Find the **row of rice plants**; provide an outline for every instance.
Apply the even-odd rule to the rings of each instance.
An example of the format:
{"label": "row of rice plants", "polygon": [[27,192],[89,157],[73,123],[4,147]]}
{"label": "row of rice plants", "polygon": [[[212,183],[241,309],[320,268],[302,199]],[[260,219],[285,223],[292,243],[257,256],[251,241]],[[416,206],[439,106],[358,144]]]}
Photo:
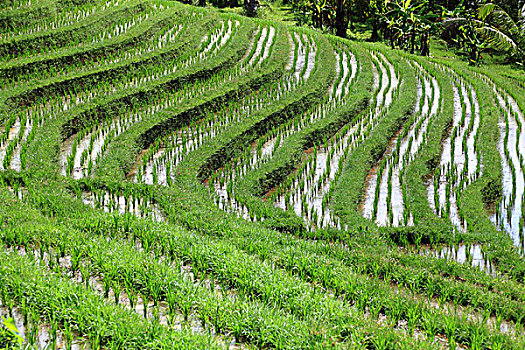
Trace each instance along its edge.
{"label": "row of rice plants", "polygon": [[61,278],[59,274],[50,273],[40,268],[34,258],[26,257],[1,249],[0,253],[1,267],[2,303],[12,310],[15,304],[20,305],[20,311],[27,322],[29,344],[35,341],[34,333],[39,324],[39,317],[45,318],[52,337],[61,328],[66,336],[66,347],[72,347],[72,337],[74,333],[85,335],[89,340],[89,347],[93,349],[103,346],[108,348],[149,349],[164,347],[175,349],[201,349],[218,348],[209,336],[192,334],[191,330],[172,331],[143,320],[136,314],[117,306],[106,303],[94,292],[80,285]]}
{"label": "row of rice plants", "polygon": [[[419,73],[418,86],[418,97],[413,116],[398,130],[390,141],[382,157],[369,173],[363,208],[365,216],[373,220],[380,226],[391,225],[396,226],[413,224],[413,220],[405,207],[406,197],[405,183],[403,179],[404,175],[404,170],[416,154],[424,141],[427,128],[430,121],[438,112],[440,97],[440,90],[436,79],[429,76],[418,63],[412,62],[412,67]],[[369,203],[373,203],[372,208]]]}
{"label": "row of rice plants", "polygon": [[243,70],[247,70],[257,64],[259,65],[265,61],[269,57],[274,41],[276,33],[276,29],[272,26],[267,27],[267,26],[262,27],[259,25],[255,34],[253,38],[253,42],[251,44],[250,50],[241,62],[241,66],[243,66]]}
{"label": "row of rice plants", "polygon": [[[466,244],[462,243],[445,246],[436,245],[433,250],[439,254],[439,258],[432,254],[422,256],[420,252],[404,252],[400,250],[394,250],[371,252],[362,253],[354,248],[356,260],[355,264],[360,265],[364,264],[363,269],[369,273],[378,268],[374,266],[378,261],[381,266],[391,265],[387,270],[409,271],[413,274],[429,273],[434,280],[435,285],[447,284],[451,287],[455,285],[458,290],[452,294],[460,295],[467,293],[462,289],[473,287],[492,292],[509,300],[524,301],[522,288],[518,283],[499,273],[490,262],[491,253],[486,246],[477,244]],[[476,262],[482,266],[481,260],[486,259],[483,267],[484,271],[468,268]],[[462,265],[463,258],[468,264]],[[512,316],[505,316],[507,318],[518,319]],[[420,285],[422,292],[424,283]],[[436,292],[437,297],[442,292]],[[492,299],[498,299],[495,295]],[[502,301],[502,305],[508,301]],[[357,258],[360,254],[362,257]]]}
{"label": "row of rice plants", "polygon": [[426,247],[422,247],[422,254],[428,255],[432,255],[438,258],[456,261],[459,263],[466,263],[472,266],[477,267],[481,270],[495,277],[497,276],[497,271],[492,266],[489,260],[485,258],[480,244],[467,244],[463,243],[456,246],[449,246],[439,247],[436,249],[431,249]]}
{"label": "row of rice plants", "polygon": [[[338,267],[341,265],[334,262],[329,263],[327,260],[326,263],[318,264],[314,264],[308,263],[299,265],[300,267],[293,265],[289,267],[291,271],[295,271],[295,273],[300,273],[302,271],[306,273],[303,269],[312,270],[312,274],[308,273],[307,275],[300,275],[305,277],[312,278],[313,275],[315,279],[323,279],[326,281],[330,281],[328,276],[332,276],[331,279],[334,279],[329,283],[334,283],[338,280],[337,284],[332,284],[332,288],[335,286],[340,286],[337,288],[342,288],[346,292],[341,291],[345,296],[345,300],[353,300],[353,298],[357,298],[357,295],[352,296],[350,289],[346,289],[341,286],[341,281],[340,277],[345,269],[344,267]],[[247,240],[241,237],[238,237],[234,234],[231,239],[235,241],[236,245],[241,244],[247,246],[251,246],[250,251],[255,252],[260,252],[264,254],[267,258],[271,257],[272,261],[283,262],[283,263],[295,261],[298,263],[304,258],[304,254],[301,254],[298,248],[293,249],[294,245],[290,245],[289,247],[284,250],[288,255],[288,257],[283,256],[281,261],[278,254],[273,254],[278,252],[273,252],[268,256],[269,251],[263,246],[269,241],[260,239],[254,240]],[[224,244],[220,244],[216,240],[214,244],[214,249],[218,250],[218,256],[213,259],[223,259],[227,254],[222,250],[227,248],[225,247],[231,247],[231,243],[234,243],[230,239],[224,240]],[[498,343],[505,342],[507,338],[502,339],[501,337],[497,337],[493,339],[489,332],[483,331],[484,335],[481,340],[483,342],[489,342],[494,341],[496,345]],[[457,341],[462,342],[468,342],[470,338],[470,336],[464,334],[465,328],[462,330],[456,329],[457,335],[458,336],[454,335]],[[455,319],[457,320],[453,322],[454,327],[469,327],[465,321],[464,316]],[[328,270],[330,271],[334,269],[337,270],[332,274],[327,271],[324,273],[317,272],[316,274],[313,270],[321,268],[323,266],[329,266]],[[259,279],[256,276],[262,272],[254,268],[248,275],[250,275],[254,281]],[[414,306],[416,309],[421,310],[423,305],[416,299]],[[386,283],[384,288],[386,289],[385,294],[390,295],[391,291],[389,293],[390,288],[390,284]],[[424,324],[423,320],[418,318],[415,316],[401,316],[402,318],[407,317],[416,317],[416,319],[412,319],[412,321],[419,319],[422,325]],[[226,266],[229,264],[221,263],[214,264],[210,266]],[[355,277],[351,278],[345,278],[344,281],[357,281]],[[386,311],[388,315],[391,315],[390,312],[394,312],[386,305]],[[369,287],[377,291],[379,285],[375,284]],[[360,283],[367,284],[368,278],[364,278]],[[385,296],[385,300],[390,300],[395,296]],[[323,261],[323,259],[319,260],[319,257],[315,258],[312,255],[311,259],[318,259],[315,261]],[[407,273],[407,279],[413,277],[411,273]],[[434,314],[439,311],[432,311],[430,308],[429,313]],[[426,318],[426,314],[422,311],[421,317]],[[478,332],[473,327],[469,332]],[[195,242],[196,238],[197,237],[193,236],[191,241]],[[399,296],[404,300],[406,299],[406,296]],[[439,316],[441,317],[450,318],[450,316],[444,316]],[[440,328],[443,330],[439,331],[445,333],[444,328]],[[264,280],[269,282],[268,276]],[[442,323],[441,325],[436,328],[444,327]],[[243,263],[243,266],[247,267],[246,263]],[[408,279],[405,283],[409,285]],[[474,305],[478,306],[481,305],[477,303]],[[454,320],[454,317],[451,317],[451,320]],[[279,246],[282,244],[278,244],[275,246]],[[235,282],[240,284],[240,281]],[[399,303],[397,300],[395,304]],[[231,248],[227,249],[231,251]],[[210,258],[209,254],[207,258]],[[231,265],[229,268],[233,268]],[[349,273],[348,269],[346,273]],[[253,287],[253,281],[251,285]],[[357,289],[361,289],[358,286]],[[356,290],[354,287],[352,290]],[[475,341],[481,341],[479,339]],[[379,294],[383,295],[382,292]],[[484,321],[478,321],[481,322],[486,322]],[[151,247],[151,242],[149,244]],[[256,248],[258,246],[261,248]],[[379,308],[382,310],[384,308]],[[463,338],[466,336],[468,338]],[[156,233],[159,234],[163,233]],[[464,324],[461,326],[459,325]]]}
{"label": "row of rice plants", "polygon": [[[189,91],[191,90],[192,94],[191,98],[195,97],[195,93],[203,92],[210,88],[210,85],[220,85],[225,81],[232,79],[234,75],[231,71],[226,73],[222,72],[211,78],[207,81],[198,83],[191,88],[187,86],[182,90],[178,90],[170,95],[164,96],[161,100],[154,104],[150,104],[145,111],[138,111],[131,113],[133,111],[128,111],[117,119],[108,120],[105,125],[101,125],[95,124],[81,131],[81,134],[74,135],[65,141],[65,145],[71,144],[71,150],[66,146],[61,158],[69,161],[64,167],[63,172],[67,173],[66,169],[73,169],[68,173],[78,178],[90,173],[95,164],[97,159],[103,151],[112,137],[116,137],[132,124],[137,122],[142,119],[145,115],[156,113],[165,108],[182,103],[185,98],[189,98]],[[166,74],[171,74],[178,69],[166,70],[161,66],[157,73],[143,78],[136,82],[136,86],[126,84],[120,87],[113,87],[113,89],[119,88],[125,90],[142,85],[147,85],[149,81],[158,79]],[[224,33],[224,37],[218,37],[207,46],[203,45],[202,51],[196,54],[203,60],[202,53],[206,52],[210,55],[217,53],[220,48],[218,46],[212,53],[212,46],[217,43],[219,38],[226,44],[231,36],[232,24],[230,20],[229,25],[229,31]],[[187,61],[179,63],[182,69],[189,64]],[[190,56],[189,60],[193,60]]]}
{"label": "row of rice plants", "polygon": [[[157,183],[156,179],[161,179],[159,183],[166,185],[174,179],[176,166],[183,160],[185,155],[197,149],[217,136],[224,130],[230,127],[232,122],[240,122],[251,114],[268,106],[271,101],[279,100],[306,82],[304,77],[296,78],[294,72],[304,70],[304,65],[297,64],[294,71],[286,74],[277,81],[273,81],[259,88],[256,95],[249,95],[240,100],[230,104],[222,110],[212,112],[199,121],[177,130],[166,139],[165,146],[160,149],[153,147],[147,155],[142,157],[142,170],[139,175],[145,174],[145,183]],[[245,58],[249,65],[255,62],[260,66],[269,56],[272,43],[267,42],[264,51],[258,49]],[[245,64],[241,62],[242,69],[247,69]],[[309,53],[315,57],[315,50]]]}
{"label": "row of rice plants", "polygon": [[153,14],[155,9],[147,3],[144,5],[139,2],[129,1],[120,6],[108,7],[106,11],[96,13],[75,25],[66,28],[52,29],[48,31],[28,36],[24,35],[12,38],[8,41],[0,42],[0,61],[4,61],[8,64],[14,64],[21,59],[34,58],[50,53],[59,54],[61,50],[66,50],[73,46],[82,46],[88,44],[94,44],[103,42],[104,40],[124,33],[132,27],[146,19]]}
{"label": "row of rice plants", "polygon": [[163,221],[165,220],[164,216],[158,207],[158,206],[147,200],[137,197],[121,195],[111,192],[113,191],[96,190],[92,192],[84,192],[82,195],[82,200],[84,204],[89,205],[97,209],[102,209],[106,212],[115,212],[119,214],[129,213],[138,217],[142,217],[146,218],[149,217],[157,221]]}
{"label": "row of rice plants", "polygon": [[[89,44],[78,48],[74,47],[62,50],[57,54],[49,54],[39,57],[22,59],[12,64],[7,64],[0,67],[0,76],[5,87],[21,87],[21,83],[30,83],[38,86],[43,80],[52,80],[56,81],[63,80],[63,76],[99,69],[105,65],[117,63],[129,58],[150,52],[152,44],[157,44],[154,39],[165,32],[170,24],[178,22],[179,17],[183,23],[186,18],[198,19],[205,17],[202,13],[191,13],[178,6],[173,6],[166,10],[163,4],[158,5],[154,3],[148,7],[158,10],[155,13],[129,29],[125,32],[99,43]],[[144,4],[151,4],[150,0]],[[206,27],[206,20],[202,24]]]}
{"label": "row of rice plants", "polygon": [[[399,79],[394,71],[393,65],[381,53],[371,53],[372,57],[382,74],[381,80],[375,72],[375,92],[378,94],[371,99],[377,102],[362,119],[346,125],[335,135],[329,140],[325,140],[324,145],[318,145],[314,146],[313,152],[308,161],[303,163],[287,182],[281,185],[282,189],[275,192],[277,205],[281,205],[283,209],[293,208],[297,215],[304,217],[305,222],[309,223],[308,227],[340,227],[339,220],[335,219],[328,205],[332,189],[331,183],[337,180],[345,158],[349,151],[353,148],[373,130],[374,126],[384,113],[386,113],[399,83]],[[389,67],[388,72],[384,65],[385,64]],[[382,83],[379,87],[379,79]],[[272,201],[276,200],[270,197]]]}
{"label": "row of rice plants", "polygon": [[498,148],[502,161],[502,198],[500,203],[496,203],[494,212],[491,219],[496,226],[499,227],[509,234],[515,245],[522,250],[525,243],[523,215],[525,198],[523,194],[525,161],[524,159],[525,151],[525,135],[521,127],[525,121],[523,114],[515,99],[509,93],[502,89],[498,89],[493,82],[486,78],[487,83],[491,83],[500,108],[500,121],[499,125],[500,137],[498,144]]}
{"label": "row of rice plants", "polygon": [[[259,167],[266,161],[270,159],[273,153],[288,137],[326,114],[326,107],[332,102],[333,94],[331,93],[318,105],[314,106],[308,111],[274,128],[267,134],[262,136],[253,142],[248,146],[243,154],[227,163],[225,166],[219,169],[207,180],[210,187],[213,185],[215,191],[217,204],[224,209],[249,218],[248,210],[245,205],[243,206],[238,205],[233,188],[235,181],[241,179],[246,173]],[[309,52],[302,48],[300,34],[294,33],[294,37],[299,44],[298,51],[298,56],[295,60],[295,68],[289,73],[297,79],[302,79],[307,80],[311,70],[314,68],[316,59],[316,52],[311,49]],[[334,79],[334,83],[339,82],[340,76],[349,72],[348,68],[345,70],[340,70],[338,64],[337,69],[337,74]],[[303,40],[308,38],[303,34]],[[339,60],[339,52],[337,56]]]}
{"label": "row of rice plants", "polygon": [[454,116],[450,134],[443,142],[443,149],[439,167],[433,181],[428,185],[428,199],[431,206],[439,216],[448,217],[459,230],[466,232],[467,228],[460,210],[461,206],[459,194],[465,187],[481,175],[481,167],[480,156],[476,146],[476,142],[478,135],[477,131],[480,124],[480,112],[476,92],[461,78],[451,71],[452,77],[455,81],[453,85],[454,99]]}
{"label": "row of rice plants", "polygon": [[9,168],[20,171],[25,164],[25,160],[22,154],[23,149],[26,142],[31,141],[34,136],[35,129],[33,124],[35,123],[39,125],[41,121],[39,120],[32,120],[27,117],[25,118],[17,119],[15,123],[9,128],[6,125],[6,133],[1,135],[5,138],[0,146],[0,160],[3,164],[0,164],[0,170],[10,169]]}

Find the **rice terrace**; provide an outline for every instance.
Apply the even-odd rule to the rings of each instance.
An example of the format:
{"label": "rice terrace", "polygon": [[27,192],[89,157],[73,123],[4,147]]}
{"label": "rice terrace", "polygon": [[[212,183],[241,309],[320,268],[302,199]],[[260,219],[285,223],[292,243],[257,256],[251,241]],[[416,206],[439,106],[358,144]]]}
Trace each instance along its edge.
{"label": "rice terrace", "polygon": [[187,3],[164,0],[0,0],[0,349],[525,349],[525,4],[521,1],[391,0],[244,0],[203,0]]}

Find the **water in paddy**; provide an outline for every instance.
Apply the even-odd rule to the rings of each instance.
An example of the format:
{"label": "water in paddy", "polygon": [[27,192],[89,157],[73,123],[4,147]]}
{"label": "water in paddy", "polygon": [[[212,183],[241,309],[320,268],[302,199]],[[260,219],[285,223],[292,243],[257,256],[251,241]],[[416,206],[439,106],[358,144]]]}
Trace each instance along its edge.
{"label": "water in paddy", "polygon": [[498,142],[498,148],[502,161],[502,173],[503,197],[501,202],[491,217],[491,221],[510,235],[515,245],[521,248],[523,244],[520,237],[523,233],[523,207],[525,180],[525,175],[523,169],[523,157],[525,154],[525,133],[520,130],[518,122],[522,123],[525,122],[523,115],[516,102],[511,96],[504,92],[503,94],[496,90],[495,91],[498,101],[504,113],[499,122],[500,138]]}

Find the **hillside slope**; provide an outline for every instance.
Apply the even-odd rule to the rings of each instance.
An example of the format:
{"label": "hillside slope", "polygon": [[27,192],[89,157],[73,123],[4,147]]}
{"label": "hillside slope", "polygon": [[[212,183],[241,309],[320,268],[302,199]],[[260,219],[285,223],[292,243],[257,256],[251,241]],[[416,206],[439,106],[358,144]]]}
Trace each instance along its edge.
{"label": "hillside slope", "polygon": [[13,316],[23,341],[31,346],[78,347],[113,349],[277,348],[282,349],[353,348],[365,349],[524,349],[525,299],[524,224],[525,202],[525,91],[511,79],[449,59],[421,58],[375,44],[348,41],[300,28],[159,0],[74,0],[9,1],[0,12],[0,219],[0,314]]}

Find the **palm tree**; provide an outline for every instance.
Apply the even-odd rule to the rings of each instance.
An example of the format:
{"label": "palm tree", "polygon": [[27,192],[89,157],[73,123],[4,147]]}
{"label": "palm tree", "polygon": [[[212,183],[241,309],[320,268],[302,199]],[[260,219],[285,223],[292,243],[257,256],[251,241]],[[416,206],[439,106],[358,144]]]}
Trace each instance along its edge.
{"label": "palm tree", "polygon": [[525,49],[525,1],[518,9],[518,13],[516,21],[504,10],[499,6],[493,3],[487,3],[480,7],[479,12],[479,18],[487,24],[482,27],[481,33],[487,40],[490,45],[496,49],[507,52],[519,59],[520,61],[524,59]]}
{"label": "palm tree", "polygon": [[504,10],[496,4],[492,3],[480,4],[476,10],[466,10],[462,2],[451,12],[444,11],[446,17],[443,21],[444,30],[451,30],[460,35],[460,39],[467,47],[471,63],[479,61],[480,54],[484,49],[489,47],[501,51],[506,52],[522,63],[525,56],[525,3],[518,7],[518,14],[516,21]]}

